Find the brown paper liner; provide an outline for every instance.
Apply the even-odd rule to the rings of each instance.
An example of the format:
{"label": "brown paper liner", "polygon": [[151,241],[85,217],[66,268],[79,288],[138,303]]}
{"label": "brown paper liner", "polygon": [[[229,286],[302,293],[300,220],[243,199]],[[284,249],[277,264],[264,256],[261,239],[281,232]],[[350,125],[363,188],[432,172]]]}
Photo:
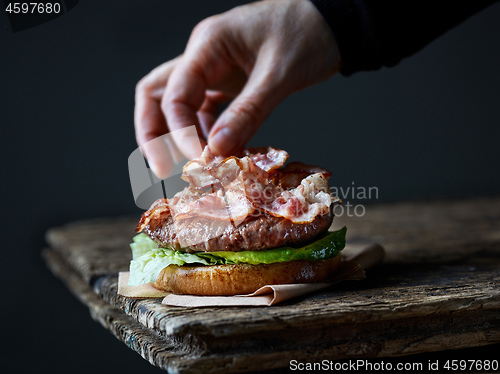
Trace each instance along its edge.
{"label": "brown paper liner", "polygon": [[162,304],[170,306],[198,307],[221,306],[270,306],[289,299],[317,291],[343,281],[364,279],[366,276],[364,270],[381,262],[384,256],[384,251],[381,246],[374,244],[355,254],[342,254],[342,261],[336,274],[333,278],[323,283],[291,284],[277,285],[267,285],[262,287],[253,293],[248,295],[226,296],[209,296],[177,295],[162,291],[155,288],[152,283],[144,284],[140,286],[128,286],[129,272],[119,272],[118,294],[122,296],[137,298],[163,298]]}
{"label": "brown paper liner", "polygon": [[160,290],[154,287],[153,283],[149,283],[143,284],[139,286],[128,286],[130,272],[120,272],[118,280],[118,289],[117,293],[122,296],[134,298],[160,298],[164,297],[170,293]]}

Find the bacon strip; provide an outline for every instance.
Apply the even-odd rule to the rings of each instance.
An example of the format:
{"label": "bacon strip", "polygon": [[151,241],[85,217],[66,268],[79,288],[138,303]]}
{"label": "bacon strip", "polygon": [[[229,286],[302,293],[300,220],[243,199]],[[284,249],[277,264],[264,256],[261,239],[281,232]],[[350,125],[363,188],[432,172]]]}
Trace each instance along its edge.
{"label": "bacon strip", "polygon": [[289,156],[287,152],[283,150],[278,150],[271,147],[262,147],[258,148],[252,148],[244,150],[243,154],[251,158],[252,160],[258,167],[267,172],[277,169],[284,165],[285,161]]}
{"label": "bacon strip", "polygon": [[157,199],[151,206],[150,209],[143,214],[136,228],[136,232],[141,232],[149,223],[152,219],[153,220],[159,219],[162,215],[170,215],[170,211],[169,206],[167,199]]}
{"label": "bacon strip", "polygon": [[278,170],[278,174],[276,177],[280,186],[284,189],[288,189],[293,188],[299,186],[302,180],[312,174],[318,173],[322,173],[327,180],[332,174],[327,170],[314,165],[310,165],[304,164],[300,162],[291,162],[283,168]]}
{"label": "bacon strip", "polygon": [[161,199],[154,203],[143,216],[137,228],[139,232],[152,220],[163,214],[171,215],[175,222],[198,217],[221,221],[226,221],[228,225],[237,226],[251,214],[267,214],[288,219],[294,223],[310,223],[319,215],[329,214],[331,204],[340,199],[330,197],[330,190],[326,178],[330,176],[329,172],[316,166],[299,163],[292,163],[281,169],[288,157],[287,152],[269,147],[245,150],[241,158],[233,156],[226,158],[216,156],[206,147],[200,158],[190,161],[184,166],[182,178],[191,184],[169,200]]}

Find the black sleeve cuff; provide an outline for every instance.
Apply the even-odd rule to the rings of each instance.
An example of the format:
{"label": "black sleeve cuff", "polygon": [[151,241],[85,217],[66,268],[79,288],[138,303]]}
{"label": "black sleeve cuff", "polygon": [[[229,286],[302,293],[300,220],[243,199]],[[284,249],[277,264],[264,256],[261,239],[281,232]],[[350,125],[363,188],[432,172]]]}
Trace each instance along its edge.
{"label": "black sleeve cuff", "polygon": [[463,2],[448,0],[433,1],[429,0],[310,0],[323,16],[333,33],[338,45],[342,60],[341,74],[350,75],[356,72],[366,70],[377,70],[384,66],[390,67],[399,63],[402,59],[415,53],[436,38],[477,12],[498,0],[479,0]]}

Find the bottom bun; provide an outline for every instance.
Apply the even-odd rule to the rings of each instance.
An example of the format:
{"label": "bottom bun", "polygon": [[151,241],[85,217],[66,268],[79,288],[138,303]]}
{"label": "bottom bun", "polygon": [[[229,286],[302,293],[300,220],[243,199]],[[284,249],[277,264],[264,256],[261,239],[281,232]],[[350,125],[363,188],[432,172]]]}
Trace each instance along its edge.
{"label": "bottom bun", "polygon": [[176,294],[185,294],[209,296],[222,295],[226,296],[252,293],[261,287],[267,285],[303,283],[320,282],[332,277],[340,264],[340,255],[330,259],[314,261],[300,260],[268,264],[252,265],[248,264],[201,266],[183,266],[171,265],[163,269],[157,277],[155,287],[162,290]]}

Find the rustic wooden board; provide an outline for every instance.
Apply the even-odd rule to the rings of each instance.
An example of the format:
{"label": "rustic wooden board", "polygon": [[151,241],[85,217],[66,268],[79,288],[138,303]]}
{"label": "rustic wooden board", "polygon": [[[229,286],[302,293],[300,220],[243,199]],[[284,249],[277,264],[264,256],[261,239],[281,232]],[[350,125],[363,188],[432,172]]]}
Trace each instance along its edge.
{"label": "rustic wooden board", "polygon": [[50,267],[90,309],[93,317],[153,364],[172,372],[210,373],[247,371],[288,366],[290,359],[311,360],[371,357],[388,357],[500,343],[500,198],[487,198],[464,201],[395,204],[366,207],[365,217],[337,217],[333,227],[348,226],[348,250],[355,250],[375,241],[385,246],[388,255],[384,264],[369,271],[367,280],[346,283],[272,307],[236,308],[191,308],[169,307],[160,304],[160,300],[134,300],[117,296],[117,272],[127,269],[130,258],[129,244],[137,219],[128,218],[81,222],[52,230],[46,235],[51,248],[45,251],[44,255]]}

